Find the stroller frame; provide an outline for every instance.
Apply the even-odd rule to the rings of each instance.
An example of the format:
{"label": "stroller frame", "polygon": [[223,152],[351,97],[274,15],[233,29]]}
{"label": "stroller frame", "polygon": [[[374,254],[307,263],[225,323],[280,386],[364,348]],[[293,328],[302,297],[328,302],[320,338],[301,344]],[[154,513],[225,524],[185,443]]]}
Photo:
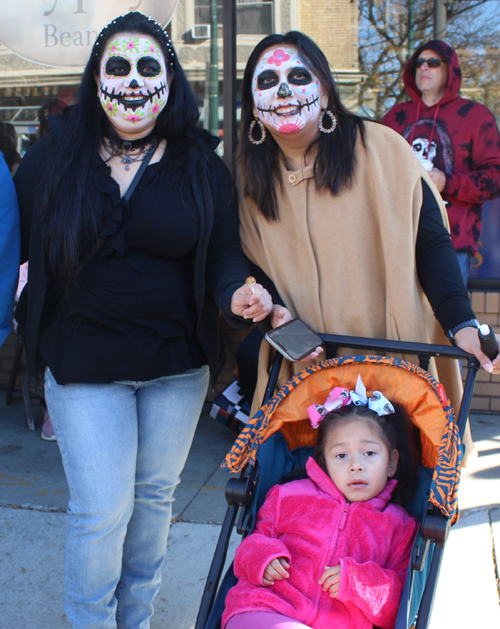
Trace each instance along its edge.
{"label": "stroller frame", "polygon": [[[214,604],[228,550],[229,542],[240,508],[241,512],[237,526],[237,532],[244,537],[250,532],[253,524],[253,517],[249,512],[259,475],[259,466],[248,464],[241,473],[240,478],[232,478],[228,480],[225,492],[228,507],[204,590],[196,623],[194,629],[214,629],[215,624],[207,624]],[[461,439],[464,433],[475,383],[480,364],[476,357],[456,347],[432,344],[416,343],[337,335],[320,334],[327,359],[334,358],[339,347],[346,347],[358,350],[364,349],[369,351],[371,355],[383,356],[389,353],[417,355],[421,368],[428,370],[430,359],[436,357],[467,361],[467,375],[461,404],[457,419],[459,433]],[[419,533],[422,538],[420,545],[414,546],[410,563],[410,568],[402,596],[412,596],[412,584],[410,580],[411,568],[421,572],[426,569],[429,573],[421,600],[415,629],[426,629],[431,615],[436,584],[439,574],[443,555],[444,545],[448,537],[451,526],[450,520],[429,503],[427,512],[422,520]],[[273,363],[262,404],[266,403],[273,395],[284,356],[277,353]],[[401,605],[394,629],[406,629],[407,621]],[[432,543],[433,550],[430,567],[427,560]]]}

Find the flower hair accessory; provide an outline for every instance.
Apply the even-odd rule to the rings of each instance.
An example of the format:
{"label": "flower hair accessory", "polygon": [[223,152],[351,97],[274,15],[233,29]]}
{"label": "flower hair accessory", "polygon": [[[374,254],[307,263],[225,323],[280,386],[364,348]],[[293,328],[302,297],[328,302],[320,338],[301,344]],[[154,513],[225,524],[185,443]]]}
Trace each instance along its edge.
{"label": "flower hair accessory", "polygon": [[308,414],[313,428],[316,429],[326,414],[331,411],[352,404],[356,406],[367,406],[371,410],[382,416],[394,413],[395,409],[389,400],[380,391],[374,391],[371,397],[367,399],[366,388],[363,383],[359,374],[354,391],[350,391],[346,388],[338,387],[333,388],[323,405],[314,404],[308,407]]}

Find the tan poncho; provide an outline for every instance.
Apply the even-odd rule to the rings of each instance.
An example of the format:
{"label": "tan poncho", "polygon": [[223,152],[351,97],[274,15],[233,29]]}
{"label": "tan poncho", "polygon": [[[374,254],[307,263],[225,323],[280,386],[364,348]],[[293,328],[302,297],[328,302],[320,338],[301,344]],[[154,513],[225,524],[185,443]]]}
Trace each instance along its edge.
{"label": "tan poncho", "polygon": [[[366,127],[366,149],[359,138],[356,147],[356,168],[352,186],[334,197],[327,191],[317,191],[313,175],[313,164],[293,173],[282,164],[283,187],[277,186],[279,221],[267,221],[256,209],[251,201],[241,195],[240,205],[241,236],[244,252],[273,280],[279,293],[294,317],[299,317],[319,332],[409,341],[449,344],[418,281],[416,266],[415,248],[422,197],[421,177],[425,178],[440,204],[445,225],[449,228],[447,215],[439,194],[407,143],[401,136],[384,126],[367,122]],[[462,390],[458,362],[438,359],[432,369],[444,386],[455,408],[459,408]],[[259,407],[267,378],[269,347],[265,342],[261,351],[258,386],[252,411]],[[280,377],[279,385],[306,365],[286,363]],[[408,360],[416,361],[416,357],[407,356]],[[342,354],[355,353],[349,349]]]}

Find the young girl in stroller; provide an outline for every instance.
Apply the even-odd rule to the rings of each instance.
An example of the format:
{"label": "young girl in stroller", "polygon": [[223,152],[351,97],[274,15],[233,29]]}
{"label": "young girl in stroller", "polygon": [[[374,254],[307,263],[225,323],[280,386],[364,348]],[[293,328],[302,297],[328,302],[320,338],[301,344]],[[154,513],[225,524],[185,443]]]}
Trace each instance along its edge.
{"label": "young girl in stroller", "polygon": [[377,390],[369,399],[360,377],[354,391],[335,386],[324,405],[309,406],[308,413],[313,427],[319,427],[316,453],[306,463],[307,478],[273,486],[258,514],[255,529],[236,550],[234,572],[239,581],[228,593],[222,624],[223,629],[372,629],[374,624],[384,628],[393,628],[408,567],[412,545],[418,524],[404,509],[415,487],[417,455],[410,435],[411,423],[403,408],[392,404]]}

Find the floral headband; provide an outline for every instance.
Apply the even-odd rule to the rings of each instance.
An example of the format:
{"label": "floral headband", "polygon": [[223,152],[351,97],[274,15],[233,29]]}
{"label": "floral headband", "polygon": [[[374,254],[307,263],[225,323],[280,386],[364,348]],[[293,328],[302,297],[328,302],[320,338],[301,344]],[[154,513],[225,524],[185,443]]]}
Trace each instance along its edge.
{"label": "floral headband", "polygon": [[371,397],[367,399],[366,388],[363,383],[359,374],[354,391],[350,391],[346,388],[336,387],[331,391],[323,405],[314,404],[308,407],[308,412],[309,418],[314,429],[318,428],[319,424],[328,412],[353,404],[357,406],[367,406],[371,410],[382,416],[394,413],[395,409],[389,400],[380,391],[374,391]]}

